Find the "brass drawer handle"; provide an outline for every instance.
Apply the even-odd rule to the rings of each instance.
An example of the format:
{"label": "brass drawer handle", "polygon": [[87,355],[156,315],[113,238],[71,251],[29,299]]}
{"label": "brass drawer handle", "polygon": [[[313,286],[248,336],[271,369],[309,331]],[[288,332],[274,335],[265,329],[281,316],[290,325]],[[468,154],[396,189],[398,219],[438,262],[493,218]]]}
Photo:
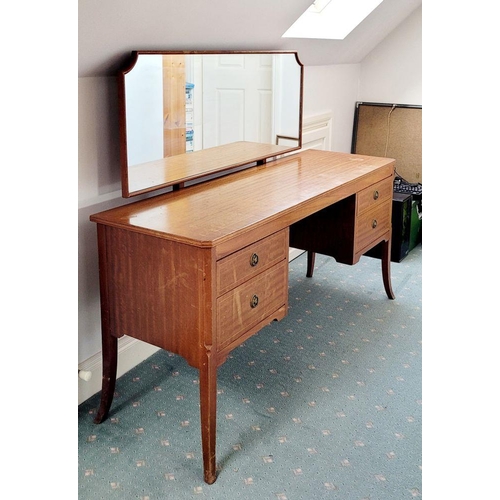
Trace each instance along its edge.
{"label": "brass drawer handle", "polygon": [[373,194],[373,199],[376,200],[379,198],[379,191],[377,190],[375,190]]}
{"label": "brass drawer handle", "polygon": [[259,259],[258,254],[254,253],[251,256],[250,260],[250,264],[253,268],[254,267],[258,264]]}
{"label": "brass drawer handle", "polygon": [[251,308],[253,308],[257,307],[259,300],[258,296],[254,294],[251,299],[250,304]]}
{"label": "brass drawer handle", "polygon": [[378,224],[376,219],[375,218],[372,222],[372,227],[374,230],[377,226],[377,224]]}

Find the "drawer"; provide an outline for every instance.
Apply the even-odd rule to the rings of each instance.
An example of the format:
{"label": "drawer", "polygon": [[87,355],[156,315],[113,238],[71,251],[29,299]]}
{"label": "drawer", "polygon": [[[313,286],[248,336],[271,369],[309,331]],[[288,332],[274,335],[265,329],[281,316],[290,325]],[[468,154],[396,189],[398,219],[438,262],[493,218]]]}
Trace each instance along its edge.
{"label": "drawer", "polygon": [[256,242],[224,258],[217,262],[217,296],[221,295],[263,271],[288,257],[288,232],[284,230]]}
{"label": "drawer", "polygon": [[356,225],[355,248],[355,253],[357,253],[368,246],[391,229],[391,210],[392,198],[382,203],[372,210],[366,212],[358,217]]}
{"label": "drawer", "polygon": [[393,189],[393,178],[389,177],[381,181],[366,188],[358,193],[357,210],[357,215],[365,211],[365,210],[373,208],[382,203],[388,199],[392,199]]}
{"label": "drawer", "polygon": [[217,334],[218,350],[220,350],[265,319],[287,303],[288,291],[288,261],[285,260],[225,294],[217,299]]}

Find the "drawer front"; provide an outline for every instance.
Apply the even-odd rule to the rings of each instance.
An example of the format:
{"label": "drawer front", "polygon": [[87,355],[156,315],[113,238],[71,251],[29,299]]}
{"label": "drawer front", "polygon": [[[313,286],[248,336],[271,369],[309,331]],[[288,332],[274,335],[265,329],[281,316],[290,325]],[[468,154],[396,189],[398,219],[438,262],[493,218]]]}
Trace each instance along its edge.
{"label": "drawer front", "polygon": [[287,303],[288,285],[288,262],[284,261],[280,263],[225,294],[217,299],[217,334],[218,350],[220,350],[236,339]]}
{"label": "drawer front", "polygon": [[381,204],[388,199],[392,199],[393,187],[393,178],[390,177],[368,187],[358,193],[357,214],[361,213],[368,209],[372,209]]}
{"label": "drawer front", "polygon": [[356,236],[355,253],[359,252],[390,230],[391,226],[391,206],[392,200],[389,199],[374,209],[366,212],[357,218],[356,231]]}
{"label": "drawer front", "polygon": [[288,253],[288,232],[283,230],[244,248],[220,260],[217,264],[217,296],[221,295],[270,267],[283,260],[287,259]]}

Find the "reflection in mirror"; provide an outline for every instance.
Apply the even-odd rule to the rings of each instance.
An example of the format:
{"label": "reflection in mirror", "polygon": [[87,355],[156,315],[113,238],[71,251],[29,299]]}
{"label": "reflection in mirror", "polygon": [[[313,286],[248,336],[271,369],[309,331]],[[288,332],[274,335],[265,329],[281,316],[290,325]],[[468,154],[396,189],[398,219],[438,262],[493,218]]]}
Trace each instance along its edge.
{"label": "reflection in mirror", "polygon": [[[134,52],[132,64],[120,74],[120,89],[123,196],[127,197],[171,185],[181,184],[187,180],[272,157],[301,148],[302,92],[303,69],[295,52],[253,52],[197,53]],[[213,160],[209,167],[205,162],[210,156]]]}

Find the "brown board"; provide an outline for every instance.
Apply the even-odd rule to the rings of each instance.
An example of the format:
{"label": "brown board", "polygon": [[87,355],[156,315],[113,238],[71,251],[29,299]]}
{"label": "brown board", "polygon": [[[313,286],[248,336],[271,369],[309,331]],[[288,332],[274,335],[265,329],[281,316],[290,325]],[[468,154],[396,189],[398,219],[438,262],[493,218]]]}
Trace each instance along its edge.
{"label": "brown board", "polygon": [[396,173],[407,181],[413,183],[422,183],[422,106],[417,105],[382,103],[356,102],[352,146],[352,153],[391,158],[396,160]]}
{"label": "brown board", "polygon": [[164,157],[175,156],[186,152],[186,112],[185,101],[186,103],[185,76],[185,59],[178,56],[168,55],[162,55],[163,67],[163,98],[164,114],[163,118],[164,130]]}

